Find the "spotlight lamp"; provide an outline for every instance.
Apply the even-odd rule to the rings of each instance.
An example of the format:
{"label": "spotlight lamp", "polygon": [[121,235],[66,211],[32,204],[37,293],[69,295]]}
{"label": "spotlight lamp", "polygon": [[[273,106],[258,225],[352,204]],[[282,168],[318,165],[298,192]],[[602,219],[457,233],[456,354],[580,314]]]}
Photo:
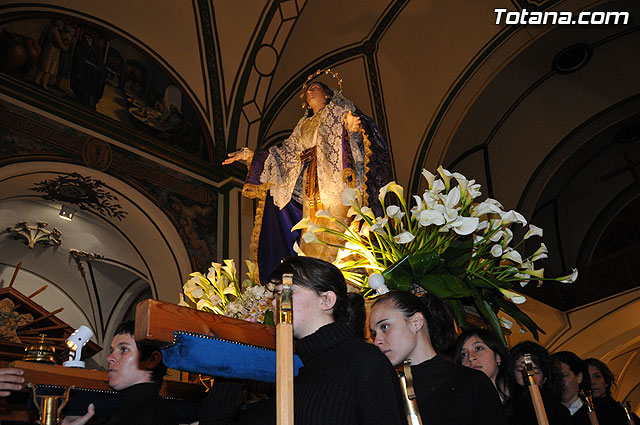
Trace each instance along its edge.
{"label": "spotlight lamp", "polygon": [[82,325],[66,339],[66,346],[70,349],[69,360],[68,360],[62,364],[66,367],[85,368],[85,363],[79,359],[81,359],[81,354],[82,348],[90,339],[93,335],[93,332],[86,326]]}
{"label": "spotlight lamp", "polygon": [[59,217],[66,220],[71,221],[75,215],[77,211],[76,208],[72,207],[73,206],[65,205],[63,204],[61,208],[59,213]]}

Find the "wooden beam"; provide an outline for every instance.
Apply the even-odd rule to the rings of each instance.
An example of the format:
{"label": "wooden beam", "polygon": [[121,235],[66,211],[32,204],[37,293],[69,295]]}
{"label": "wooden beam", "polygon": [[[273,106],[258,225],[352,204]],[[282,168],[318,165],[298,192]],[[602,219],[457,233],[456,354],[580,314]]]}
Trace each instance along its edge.
{"label": "wooden beam", "polygon": [[192,308],[180,306],[155,300],[144,300],[136,306],[136,318],[135,341],[144,341],[159,344],[173,343],[174,330],[197,333],[235,341],[242,343],[275,349],[275,328],[268,326],[197,310]]}

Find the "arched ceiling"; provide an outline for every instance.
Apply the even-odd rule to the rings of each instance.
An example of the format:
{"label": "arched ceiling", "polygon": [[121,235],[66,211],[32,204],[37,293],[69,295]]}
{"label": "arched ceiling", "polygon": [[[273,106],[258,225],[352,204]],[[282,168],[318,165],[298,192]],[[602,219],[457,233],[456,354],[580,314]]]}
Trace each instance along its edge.
{"label": "arched ceiling", "polygon": [[[634,0],[482,0],[467,2],[420,0],[318,1],[290,0],[258,2],[253,0],[180,2],[161,0],[153,3],[112,0],[107,4],[66,0],[26,4],[7,1],[0,9],[0,24],[27,13],[70,16],[107,29],[149,56],[187,95],[207,133],[209,158],[165,147],[135,130],[124,132],[113,120],[103,119],[68,102],[62,103],[25,79],[0,76],[0,98],[101,138],[123,150],[220,189],[220,204],[201,206],[221,213],[216,222],[219,257],[233,245],[240,257],[247,258],[248,239],[240,231],[252,223],[251,208],[228,194],[242,185],[246,169],[236,164],[223,168],[220,164],[226,153],[241,147],[267,146],[285,139],[302,114],[298,94],[308,75],[321,68],[330,68],[344,79],[344,94],[378,122],[391,147],[395,179],[414,194],[423,188],[421,168],[435,169],[440,163],[482,183],[484,195],[498,198],[506,208],[515,208],[545,230],[545,242],[551,251],[545,266],[550,273],[559,274],[574,266],[605,271],[624,260],[628,270],[618,286],[594,294],[588,287],[608,285],[601,276],[566,288],[523,288],[526,293],[565,310],[636,287],[640,277],[637,256],[632,256],[637,229],[628,232],[629,223],[638,222],[638,172],[640,157],[635,128],[640,110],[640,60],[636,50],[640,42],[640,3]],[[496,25],[494,9],[538,11],[628,11],[631,19],[627,24],[591,25]],[[554,58],[573,45],[586,45],[591,53],[584,65],[566,74],[553,67]],[[30,159],[3,146],[0,154],[14,162]],[[181,186],[174,181],[162,187],[169,192]],[[325,75],[323,80],[335,88],[336,81]],[[238,225],[238,240],[228,223]],[[169,224],[179,230],[178,217]],[[128,178],[144,180],[143,173]],[[585,297],[572,297],[577,290]]]}

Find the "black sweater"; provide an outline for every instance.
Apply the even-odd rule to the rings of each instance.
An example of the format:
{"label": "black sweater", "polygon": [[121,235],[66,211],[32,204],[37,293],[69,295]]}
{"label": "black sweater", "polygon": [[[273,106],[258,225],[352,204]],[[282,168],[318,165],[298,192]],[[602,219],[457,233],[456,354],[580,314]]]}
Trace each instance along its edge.
{"label": "black sweater", "polygon": [[[627,425],[627,421],[626,414],[622,406],[610,396],[604,396],[606,397],[598,398],[594,397],[593,402],[599,425]],[[640,425],[640,421],[636,415],[632,413],[632,418],[634,419],[635,423]]]}
{"label": "black sweater", "polygon": [[[397,376],[389,361],[379,349],[353,336],[344,324],[336,322],[321,328],[311,335],[297,341],[296,350],[304,364],[294,380],[294,418],[296,425],[393,425],[406,423]],[[241,424],[275,424],[275,399],[257,403],[236,415],[235,402],[239,388],[237,384],[218,382],[213,387],[205,400],[200,425]]]}
{"label": "black sweater", "polygon": [[507,420],[496,389],[484,373],[454,364],[439,356],[430,359],[412,367],[413,381],[419,409],[423,423],[431,425],[507,425]]}
{"label": "black sweater", "polygon": [[162,399],[159,395],[159,385],[152,383],[144,383],[131,386],[121,391],[122,403],[120,409],[103,425],[178,425],[178,419],[168,401]]}

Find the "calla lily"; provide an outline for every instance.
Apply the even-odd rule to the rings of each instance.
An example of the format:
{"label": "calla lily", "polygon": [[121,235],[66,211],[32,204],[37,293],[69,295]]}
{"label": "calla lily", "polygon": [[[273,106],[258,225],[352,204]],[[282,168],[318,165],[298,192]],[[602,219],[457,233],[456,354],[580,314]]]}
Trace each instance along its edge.
{"label": "calla lily", "polygon": [[300,220],[297,224],[293,226],[291,230],[301,230],[309,228],[309,227],[313,225],[310,222],[309,217],[304,217],[304,218]]}
{"label": "calla lily", "polygon": [[189,305],[186,301],[183,294],[181,294],[183,293],[179,294],[179,301],[178,305],[182,306],[189,307]]}
{"label": "calla lily", "polygon": [[547,256],[548,251],[546,245],[542,242],[540,246],[538,249],[532,256],[531,261],[534,262],[538,260],[548,258],[548,254]]}
{"label": "calla lily", "polygon": [[333,218],[332,213],[331,215],[330,209],[325,210],[323,209],[316,211],[316,217],[322,217],[329,218],[329,219]]}
{"label": "calla lily", "polygon": [[299,256],[306,256],[306,255],[299,246],[297,242],[298,241],[295,241],[293,247],[294,252]]}
{"label": "calla lily", "polygon": [[502,255],[503,251],[502,246],[498,244],[495,244],[491,249],[491,251],[490,251],[493,257],[499,257]]}
{"label": "calla lily", "polygon": [[574,267],[571,274],[563,277],[557,278],[560,282],[565,283],[574,283],[578,276],[578,270]]}
{"label": "calla lily", "polygon": [[450,180],[452,176],[452,175],[449,171],[445,169],[440,165],[437,170],[444,182],[445,187],[447,191],[449,190],[450,186]]}
{"label": "calla lily", "polygon": [[414,235],[407,231],[406,231],[394,236],[394,238],[395,242],[399,244],[405,244],[411,242],[415,237]]}
{"label": "calla lily", "polygon": [[525,302],[526,298],[523,296],[512,291],[507,290],[501,288],[500,290],[504,296],[515,304],[521,304]]}
{"label": "calla lily", "polygon": [[189,295],[190,295],[195,298],[199,298],[204,296],[204,291],[201,287],[197,286],[199,287],[195,287],[189,291],[188,290]]}
{"label": "calla lily", "polygon": [[417,220],[420,218],[418,218],[420,214],[424,209],[424,205],[422,201],[422,198],[416,195],[413,195],[413,199],[414,198],[416,202],[416,206],[412,207],[411,211],[412,215],[413,220]]}
{"label": "calla lily", "polygon": [[485,200],[476,206],[472,207],[472,216],[479,217],[490,213],[499,214],[503,211],[498,206]]}
{"label": "calla lily", "polygon": [[351,206],[356,203],[357,203],[357,199],[359,195],[359,191],[357,189],[351,188],[347,188],[343,190],[342,195],[342,204],[345,206]]}
{"label": "calla lily", "polygon": [[383,228],[387,225],[388,220],[388,216],[383,218],[378,218],[376,222],[371,226],[369,230],[384,235],[385,233]]}
{"label": "calla lily", "polygon": [[508,248],[504,254],[502,256],[503,259],[512,261],[519,264],[522,264],[522,260],[521,256],[519,252],[510,248]]}
{"label": "calla lily", "polygon": [[531,269],[532,270],[526,270],[522,272],[534,278],[541,279],[545,278],[544,277],[544,268],[540,268],[542,269],[535,270]]}
{"label": "calla lily", "polygon": [[503,244],[505,247],[510,243],[513,238],[513,232],[507,227],[505,228],[504,229],[504,233]]}
{"label": "calla lily", "polygon": [[543,229],[536,226],[532,224],[529,224],[529,229],[523,238],[525,240],[533,236],[543,237]]}
{"label": "calla lily", "polygon": [[422,175],[424,176],[428,183],[428,187],[431,191],[436,176],[427,170],[425,169],[422,170]]}
{"label": "calla lily", "polygon": [[503,317],[499,319],[502,325],[507,329],[512,329],[513,325],[513,322]]}
{"label": "calla lily", "polygon": [[456,221],[450,224],[454,231],[455,232],[460,235],[468,235],[474,232],[477,228],[479,221],[478,217],[463,217],[459,216]]}
{"label": "calla lily", "polygon": [[469,180],[467,188],[468,193],[471,198],[474,199],[481,195],[481,193],[480,189],[481,185],[480,184],[476,184],[474,179],[470,180]]}
{"label": "calla lily", "polygon": [[380,189],[379,194],[379,199],[381,204],[384,205],[384,200],[388,191],[390,190],[396,194],[400,199],[404,199],[403,191],[403,187],[397,184],[393,181],[387,184]]}
{"label": "calla lily", "polygon": [[215,278],[220,272],[222,265],[219,263],[211,262],[211,266],[208,270],[207,279],[211,281],[213,281]]}
{"label": "calla lily", "polygon": [[425,210],[420,213],[419,222],[419,226],[426,227],[431,225],[442,226],[446,221],[444,215],[440,212],[435,210]]}
{"label": "calla lily", "polygon": [[504,234],[504,232],[503,230],[499,230],[493,234],[489,239],[493,242],[497,242],[501,240]]}
{"label": "calla lily", "polygon": [[510,210],[510,211],[503,213],[501,217],[502,218],[502,222],[505,226],[506,225],[513,223],[518,223],[524,226],[525,225],[527,224],[527,220],[519,213],[513,210]]}
{"label": "calla lily", "polygon": [[302,239],[307,243],[320,243],[320,241],[312,230],[306,230],[302,235]]}

